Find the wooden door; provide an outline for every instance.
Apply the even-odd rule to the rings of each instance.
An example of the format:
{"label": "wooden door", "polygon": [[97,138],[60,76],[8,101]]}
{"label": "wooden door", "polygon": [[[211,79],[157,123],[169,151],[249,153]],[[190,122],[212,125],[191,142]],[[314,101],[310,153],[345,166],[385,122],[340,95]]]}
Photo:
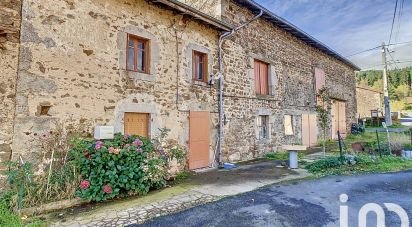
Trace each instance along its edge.
{"label": "wooden door", "polygon": [[316,145],[318,140],[318,134],[317,119],[317,115],[315,114],[302,114],[302,144],[306,146],[311,147]]}
{"label": "wooden door", "polygon": [[124,134],[127,135],[137,135],[142,136],[148,138],[149,136],[149,120],[150,118],[148,113],[125,113],[124,116]]}
{"label": "wooden door", "polygon": [[191,111],[189,115],[189,169],[194,169],[203,168],[209,166],[209,162],[210,154],[209,152],[210,148],[210,112],[195,112]]}
{"label": "wooden door", "polygon": [[338,129],[340,132],[342,137],[346,137],[347,133],[346,122],[346,103],[343,101],[334,100],[332,104],[331,117],[332,124],[331,131],[332,135],[332,139],[336,139],[338,138],[337,133]]}
{"label": "wooden door", "polygon": [[331,135],[332,139],[337,139],[337,132],[339,125],[339,106],[338,101],[334,100],[331,107]]}
{"label": "wooden door", "polygon": [[347,134],[346,119],[346,103],[344,102],[339,102],[339,130],[341,134],[341,136],[345,138]]}

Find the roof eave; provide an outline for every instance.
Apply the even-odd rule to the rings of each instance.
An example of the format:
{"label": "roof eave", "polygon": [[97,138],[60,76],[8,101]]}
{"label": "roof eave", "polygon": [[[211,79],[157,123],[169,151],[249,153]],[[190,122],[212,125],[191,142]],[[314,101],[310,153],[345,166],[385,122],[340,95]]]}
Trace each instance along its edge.
{"label": "roof eave", "polygon": [[238,3],[244,6],[253,11],[257,11],[262,9],[264,13],[263,18],[273,23],[304,42],[316,48],[337,59],[343,62],[351,67],[356,70],[360,70],[362,69],[346,58],[342,56],[332,49],[325,44],[316,39],[297,27],[281,17],[273,13],[269,10],[252,0],[234,0]]}
{"label": "roof eave", "polygon": [[182,14],[191,16],[192,17],[214,27],[216,29],[223,31],[230,31],[232,30],[232,26],[223,22],[196,9],[183,3],[176,0],[147,0],[148,2],[157,3],[161,4],[170,8],[177,11]]}

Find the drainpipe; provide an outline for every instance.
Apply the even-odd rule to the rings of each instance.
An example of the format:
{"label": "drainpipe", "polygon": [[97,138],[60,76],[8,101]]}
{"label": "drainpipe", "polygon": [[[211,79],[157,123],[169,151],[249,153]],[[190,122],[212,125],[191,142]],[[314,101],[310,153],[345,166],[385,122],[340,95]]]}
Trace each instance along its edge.
{"label": "drainpipe", "polygon": [[218,49],[218,64],[219,86],[219,99],[218,106],[219,118],[218,139],[218,162],[219,168],[223,168],[222,157],[222,148],[223,128],[223,122],[222,124],[223,118],[223,77],[222,73],[223,65],[222,54],[222,50],[223,42],[228,38],[234,34],[235,32],[248,25],[252,22],[256,20],[263,15],[263,11],[261,8],[259,14],[247,22],[233,29],[232,31],[223,33],[219,38]]}

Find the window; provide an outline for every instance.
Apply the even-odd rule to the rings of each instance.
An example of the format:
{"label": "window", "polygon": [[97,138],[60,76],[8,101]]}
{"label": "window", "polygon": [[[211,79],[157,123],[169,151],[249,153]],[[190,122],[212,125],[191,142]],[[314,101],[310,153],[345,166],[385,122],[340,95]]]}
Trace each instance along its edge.
{"label": "window", "polygon": [[193,51],[193,57],[192,76],[193,80],[207,82],[208,77],[207,79],[208,72],[207,68],[208,68],[207,54],[196,51]]}
{"label": "window", "polygon": [[149,136],[149,121],[150,117],[148,113],[136,113],[126,112],[128,113],[124,113],[124,134],[127,135],[135,135],[142,136],[148,138]]}
{"label": "window", "polygon": [[257,120],[257,124],[259,131],[259,139],[268,139],[269,137],[269,116],[267,115],[260,115]]}
{"label": "window", "polygon": [[129,34],[128,36],[127,49],[127,70],[132,71],[138,72],[149,73],[149,40],[140,38]]}
{"label": "window", "polygon": [[254,64],[255,84],[255,88],[256,94],[261,95],[269,95],[269,78],[268,80],[269,75],[268,70],[269,66],[268,64],[258,60],[255,60]]}
{"label": "window", "polygon": [[316,68],[315,69],[315,88],[317,93],[321,88],[323,88],[325,85],[325,81],[326,77],[325,73],[322,69]]}
{"label": "window", "polygon": [[284,129],[285,135],[294,135],[293,128],[293,116],[289,115],[284,115]]}

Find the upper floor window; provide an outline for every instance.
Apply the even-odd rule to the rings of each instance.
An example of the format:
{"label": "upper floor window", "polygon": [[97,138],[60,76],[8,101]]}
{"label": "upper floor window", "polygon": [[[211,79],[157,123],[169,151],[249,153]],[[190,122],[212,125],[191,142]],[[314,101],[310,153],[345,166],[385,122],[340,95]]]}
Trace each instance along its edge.
{"label": "upper floor window", "polygon": [[321,69],[319,68],[315,68],[315,86],[316,92],[317,92],[325,86],[325,82],[326,78],[325,72]]}
{"label": "upper floor window", "polygon": [[269,95],[269,65],[266,63],[255,59],[254,64],[255,84],[255,90],[256,94],[261,95]]}
{"label": "upper floor window", "polygon": [[132,71],[138,72],[149,73],[149,40],[145,39],[135,36],[129,34],[128,36],[127,53],[127,70]]}
{"label": "upper floor window", "polygon": [[193,51],[193,58],[192,63],[193,61],[192,72],[192,76],[193,80],[207,82],[208,68],[207,54],[201,52],[195,51]]}

